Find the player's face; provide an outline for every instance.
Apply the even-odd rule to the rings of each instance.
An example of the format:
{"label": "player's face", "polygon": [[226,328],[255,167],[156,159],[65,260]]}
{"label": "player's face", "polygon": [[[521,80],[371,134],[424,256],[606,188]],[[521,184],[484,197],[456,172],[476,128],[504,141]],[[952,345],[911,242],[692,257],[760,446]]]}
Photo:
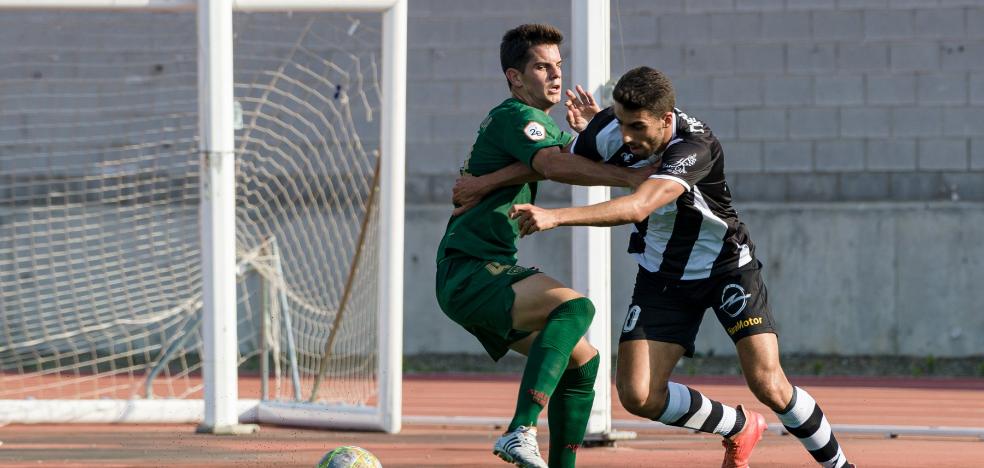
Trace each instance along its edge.
{"label": "player's face", "polygon": [[666,112],[660,117],[645,109],[633,110],[626,109],[616,101],[613,106],[614,113],[619,123],[623,141],[634,155],[642,157],[647,157],[663,149],[671,136],[671,124],[673,116],[672,112]]}
{"label": "player's face", "polygon": [[562,95],[562,74],[561,69],[562,61],[558,46],[543,44],[530,48],[530,59],[522,72],[513,73],[510,79],[513,86],[513,91],[521,100],[534,107],[545,110],[560,102]]}

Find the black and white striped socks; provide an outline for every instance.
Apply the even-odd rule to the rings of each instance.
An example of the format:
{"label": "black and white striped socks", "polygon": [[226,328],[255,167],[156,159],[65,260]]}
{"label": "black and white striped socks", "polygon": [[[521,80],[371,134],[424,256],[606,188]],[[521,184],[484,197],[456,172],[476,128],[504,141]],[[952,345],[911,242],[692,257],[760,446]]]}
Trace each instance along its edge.
{"label": "black and white striped socks", "polygon": [[713,433],[728,437],[738,432],[744,427],[745,417],[743,413],[735,409],[708,398],[699,392],[684,385],[673,382],[668,382],[668,396],[664,410],[657,420],[665,424],[680,427],[684,427],[703,432]]}
{"label": "black and white striped socks", "polygon": [[841,468],[848,464],[847,458],[841,449],[826,418],[814,399],[804,390],[794,386],[792,399],[783,412],[776,413],[786,430],[798,438],[803,445],[818,463],[825,468]]}

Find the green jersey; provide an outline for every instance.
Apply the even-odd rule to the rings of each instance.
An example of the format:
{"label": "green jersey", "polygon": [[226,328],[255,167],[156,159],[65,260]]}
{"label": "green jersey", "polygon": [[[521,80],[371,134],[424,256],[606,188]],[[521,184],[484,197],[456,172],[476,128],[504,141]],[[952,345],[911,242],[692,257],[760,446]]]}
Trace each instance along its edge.
{"label": "green jersey", "polygon": [[[572,139],[571,135],[561,131],[547,114],[514,98],[509,98],[491,110],[480,126],[469,157],[465,162],[462,173],[480,176],[506,167],[518,160],[532,167],[533,156],[542,148],[567,145]],[[478,258],[515,263],[519,231],[517,222],[508,218],[508,212],[514,204],[531,203],[535,201],[537,182],[499,188],[488,195],[468,211],[450,219],[438,251],[438,261],[454,254],[463,254]]]}

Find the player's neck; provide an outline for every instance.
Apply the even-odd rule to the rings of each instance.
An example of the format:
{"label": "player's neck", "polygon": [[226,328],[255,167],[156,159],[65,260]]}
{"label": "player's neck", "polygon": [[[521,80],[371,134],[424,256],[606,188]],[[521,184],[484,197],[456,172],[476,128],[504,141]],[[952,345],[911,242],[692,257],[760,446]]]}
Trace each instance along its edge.
{"label": "player's neck", "polygon": [[668,146],[673,136],[673,130],[672,126],[668,126],[662,130],[661,143],[654,152],[654,154],[661,154]]}
{"label": "player's neck", "polygon": [[521,92],[521,88],[512,87],[510,91],[513,98],[518,100],[531,107],[537,108],[545,113],[549,113],[554,104],[544,99],[539,101],[526,93]]}

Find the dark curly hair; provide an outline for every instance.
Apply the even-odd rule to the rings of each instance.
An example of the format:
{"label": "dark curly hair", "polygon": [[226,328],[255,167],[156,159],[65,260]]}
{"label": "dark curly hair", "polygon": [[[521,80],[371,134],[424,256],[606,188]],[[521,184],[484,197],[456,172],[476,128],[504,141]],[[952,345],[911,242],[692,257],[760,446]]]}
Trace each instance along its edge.
{"label": "dark curly hair", "polygon": [[663,73],[650,67],[642,66],[626,72],[618,81],[613,91],[612,98],[628,110],[638,110],[643,109],[648,110],[657,116],[672,111],[675,106],[675,93],[670,79]]}

